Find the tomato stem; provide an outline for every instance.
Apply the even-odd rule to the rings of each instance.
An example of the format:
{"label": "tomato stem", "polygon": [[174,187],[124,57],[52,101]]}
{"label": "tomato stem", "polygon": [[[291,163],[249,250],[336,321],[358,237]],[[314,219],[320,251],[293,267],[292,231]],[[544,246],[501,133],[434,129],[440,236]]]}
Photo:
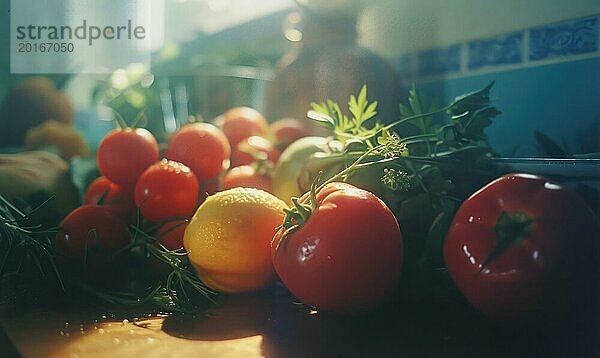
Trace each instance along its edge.
{"label": "tomato stem", "polygon": [[506,250],[515,245],[530,237],[533,228],[534,220],[526,213],[522,211],[503,211],[496,223],[494,230],[497,243],[495,247],[481,265],[480,270],[481,271],[495,259],[504,253]]}

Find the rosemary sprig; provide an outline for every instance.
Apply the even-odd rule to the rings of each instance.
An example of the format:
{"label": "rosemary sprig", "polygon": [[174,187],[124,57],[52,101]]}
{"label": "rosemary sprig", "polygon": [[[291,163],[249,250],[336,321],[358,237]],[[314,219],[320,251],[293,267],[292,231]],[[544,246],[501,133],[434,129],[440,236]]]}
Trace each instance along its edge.
{"label": "rosemary sprig", "polygon": [[[205,302],[214,302],[213,297],[215,293],[206,287],[196,275],[184,250],[170,250],[158,243],[158,239],[150,233],[163,223],[149,224],[141,220],[140,216],[135,224],[128,226],[131,240],[129,245],[112,255],[107,262],[112,262],[123,255],[132,264],[141,265],[137,270],[153,279],[152,283],[141,289],[124,290],[102,287],[88,280],[87,251],[84,255],[84,269],[78,269],[74,266],[59,265],[57,253],[54,248],[53,241],[58,229],[47,229],[35,223],[31,215],[40,207],[24,212],[4,197],[0,196],[0,308],[6,308],[18,303],[35,292],[40,296],[50,293],[56,295],[87,301],[90,297],[101,303],[123,306],[147,306],[164,311],[177,312],[197,312]],[[158,270],[159,265],[163,266],[167,272],[157,281],[152,273]]]}
{"label": "rosemary sprig", "polygon": [[17,296],[29,297],[29,293],[40,290],[40,286],[54,285],[62,291],[65,287],[62,274],[58,267],[52,244],[52,238],[57,229],[43,227],[33,222],[32,216],[41,206],[28,210],[21,210],[0,194],[0,293],[0,308],[20,301]]}

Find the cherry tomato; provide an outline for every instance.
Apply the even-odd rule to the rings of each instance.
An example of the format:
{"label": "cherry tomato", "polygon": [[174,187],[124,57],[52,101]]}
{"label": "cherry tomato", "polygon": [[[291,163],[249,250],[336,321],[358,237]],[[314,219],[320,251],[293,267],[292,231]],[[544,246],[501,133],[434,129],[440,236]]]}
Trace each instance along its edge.
{"label": "cherry tomato", "polygon": [[199,184],[199,198],[198,203],[199,205],[203,203],[207,197],[214,194],[219,190],[220,182],[219,178],[213,178],[213,179],[202,181]]}
{"label": "cherry tomato", "polygon": [[306,127],[303,122],[294,118],[284,118],[271,123],[270,128],[275,138],[275,142],[278,149],[282,151],[290,144],[295,141],[303,137],[309,136],[310,134],[309,130]]}
{"label": "cherry tomato", "polygon": [[86,262],[95,265],[107,261],[108,256],[115,253],[129,243],[129,237],[123,222],[116,213],[112,210],[103,206],[87,204],[76,209],[66,216],[61,225],[61,230],[57,233],[55,244],[57,252],[74,262],[83,265],[85,257]]}
{"label": "cherry tomato", "polygon": [[97,161],[100,172],[111,181],[125,188],[132,188],[143,171],[158,160],[159,149],[156,140],[150,132],[142,128],[127,128],[114,130],[106,135],[100,144],[97,153]]}
{"label": "cherry tomato", "polygon": [[254,162],[255,158],[253,157],[252,152],[261,153],[265,154],[265,159],[273,163],[276,163],[280,155],[279,151],[275,148],[271,142],[264,138],[259,136],[250,136],[239,143],[236,149],[232,151],[231,160],[231,166],[235,167],[243,165],[248,165]]}
{"label": "cherry tomato", "polygon": [[582,286],[589,286],[589,282],[582,284],[580,280],[595,281],[588,278],[593,275],[591,252],[597,254],[600,230],[597,222],[590,211],[578,196],[560,185],[538,176],[523,174],[509,174],[491,182],[467,199],[459,209],[448,232],[444,247],[444,259],[450,275],[460,290],[473,306],[488,316],[501,321],[530,321],[559,311],[575,303]]}
{"label": "cherry tomato", "polygon": [[[93,181],[88,188],[84,196],[84,204],[96,204],[105,206],[110,209],[114,209],[122,218],[127,219],[133,218],[136,212],[136,205],[133,198],[133,194],[131,190],[124,189],[120,186],[112,182],[105,177],[102,176]],[[102,199],[102,203],[98,202]]]}
{"label": "cherry tomato", "polygon": [[175,250],[183,248],[183,240],[185,231],[188,225],[188,220],[176,220],[167,223],[157,230],[156,236],[161,244],[170,250]]}
{"label": "cherry tomato", "polygon": [[381,200],[371,193],[345,183],[330,183],[316,194],[316,208],[300,228],[283,238],[284,228],[280,229],[276,234],[271,245],[275,269],[285,286],[302,301],[319,309],[340,314],[354,313],[373,309],[388,300],[395,290],[399,282],[403,258],[403,245],[399,226],[392,212]]}
{"label": "cherry tomato", "polygon": [[217,177],[223,170],[228,168],[231,149],[227,139],[220,129],[208,123],[194,123],[182,127],[171,139],[167,153],[168,158],[182,163],[188,166],[200,181],[205,181]]}
{"label": "cherry tomato", "polygon": [[158,222],[173,217],[187,217],[192,215],[197,206],[198,200],[198,182],[196,177],[192,171],[186,166],[178,162],[163,159],[163,160],[149,167],[140,177],[135,187],[135,202],[140,208],[141,214],[147,219],[154,222]]}
{"label": "cherry tomato", "polygon": [[260,189],[271,193],[272,185],[271,178],[267,175],[263,175],[257,172],[257,171],[254,167],[247,165],[235,167],[226,173],[222,180],[221,189],[224,190],[239,187],[244,187]]}
{"label": "cherry tomato", "polygon": [[254,135],[264,136],[267,132],[268,128],[268,124],[265,118],[255,109],[248,107],[237,107],[229,110],[222,115],[222,129],[232,148],[237,148],[237,145],[244,139]]}

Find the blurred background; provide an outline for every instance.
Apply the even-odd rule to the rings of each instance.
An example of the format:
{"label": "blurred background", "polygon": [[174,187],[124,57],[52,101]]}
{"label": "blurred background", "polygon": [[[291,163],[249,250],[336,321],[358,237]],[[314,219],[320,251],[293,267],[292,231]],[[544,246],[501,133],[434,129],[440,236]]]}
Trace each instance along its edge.
{"label": "blurred background", "polygon": [[[406,101],[407,90],[414,84],[443,106],[459,94],[480,88],[494,79],[493,102],[503,113],[488,132],[492,146],[503,156],[542,156],[563,157],[600,152],[600,2],[591,0],[507,0],[502,2],[490,0],[419,1],[415,0],[343,0],[327,1],[303,0],[148,0],[152,19],[151,37],[153,53],[150,67],[133,63],[109,75],[72,74],[40,76],[10,74],[10,0],[1,0],[0,39],[0,146],[3,152],[11,152],[41,142],[29,131],[51,119],[69,126],[82,136],[81,148],[62,149],[66,158],[92,152],[106,132],[113,128],[111,107],[126,118],[133,118],[142,108],[146,108],[147,126],[159,137],[165,138],[192,117],[208,121],[234,106],[246,105],[258,109],[271,122],[284,117],[305,118],[310,102],[331,98],[342,104],[366,82],[370,98],[380,101],[379,116],[385,123],[398,118],[398,104]],[[46,138],[52,126],[40,135]],[[31,143],[25,143],[28,131]]]}

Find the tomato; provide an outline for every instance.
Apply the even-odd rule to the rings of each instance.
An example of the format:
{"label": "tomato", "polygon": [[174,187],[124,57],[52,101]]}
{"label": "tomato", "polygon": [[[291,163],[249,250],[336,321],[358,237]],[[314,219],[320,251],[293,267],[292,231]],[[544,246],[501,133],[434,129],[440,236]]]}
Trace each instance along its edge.
{"label": "tomato", "polygon": [[125,188],[133,188],[138,178],[146,168],[157,161],[159,150],[157,142],[151,133],[145,129],[141,128],[127,128],[114,130],[107,134],[99,145],[97,153],[97,161],[100,172],[111,181]]}
{"label": "tomato", "polygon": [[271,178],[267,175],[260,174],[254,167],[247,165],[232,168],[231,170],[226,173],[222,180],[221,187],[224,190],[239,187],[243,187],[260,189],[268,192],[272,192],[272,183]]}
{"label": "tomato", "polygon": [[309,130],[306,127],[303,122],[294,118],[284,118],[271,123],[270,128],[275,138],[275,142],[278,149],[281,151],[283,150],[293,142],[303,137],[309,136],[310,134]]}
{"label": "tomato", "polygon": [[188,224],[188,220],[175,220],[167,223],[157,230],[156,236],[161,244],[170,250],[175,250],[183,248],[183,240],[185,231]]}
{"label": "tomato", "polygon": [[208,123],[194,123],[182,127],[171,139],[167,153],[167,158],[183,163],[191,169],[200,181],[205,181],[216,177],[225,169],[229,166],[229,160],[231,149],[227,139],[220,129]]}
{"label": "tomato", "polygon": [[[84,196],[84,204],[96,204],[103,205],[110,209],[114,209],[122,218],[129,219],[134,217],[137,208],[133,198],[133,194],[131,190],[124,189],[120,186],[112,182],[105,177],[102,176],[93,181],[88,188]],[[98,202],[102,199],[102,203]]]}
{"label": "tomato", "polygon": [[276,163],[279,157],[279,151],[275,148],[271,142],[264,138],[259,136],[250,136],[239,143],[235,150],[232,151],[231,160],[231,166],[235,167],[243,165],[249,165],[255,161],[255,160],[251,152],[264,153],[265,159],[273,163]]}
{"label": "tomato", "polygon": [[253,135],[263,136],[267,133],[268,127],[268,123],[261,113],[254,109],[249,107],[237,107],[229,110],[222,115],[222,129],[232,148],[237,148],[237,145],[243,140]]}
{"label": "tomato", "polygon": [[577,282],[590,276],[593,271],[588,264],[592,259],[590,253],[596,253],[600,230],[597,222],[590,211],[579,197],[560,185],[541,177],[525,174],[509,174],[491,182],[467,199],[459,209],[448,232],[444,246],[444,259],[450,275],[460,290],[473,306],[488,316],[501,321],[531,321],[557,312],[574,303],[581,286],[589,286],[590,282],[582,285]]}
{"label": "tomato", "polygon": [[80,264],[84,264],[84,256],[87,263],[97,265],[107,261],[109,255],[114,253],[125,246],[129,243],[129,237],[123,222],[116,213],[112,210],[103,206],[87,204],[76,209],[66,216],[61,224],[61,227],[56,236],[55,245],[57,252],[73,262]]}
{"label": "tomato", "polygon": [[346,314],[371,310],[384,303],[393,294],[399,283],[403,259],[403,243],[398,223],[390,210],[381,200],[371,193],[345,183],[330,183],[316,194],[316,208],[300,228],[283,238],[283,227],[277,232],[271,244],[274,267],[285,286],[303,302],[322,310],[340,314]]}
{"label": "tomato", "polygon": [[186,166],[178,162],[163,159],[163,160],[149,167],[140,177],[135,187],[135,202],[140,208],[141,214],[147,219],[151,221],[156,222],[173,217],[188,217],[192,215],[197,206],[198,200],[198,182],[196,177],[192,171]]}

